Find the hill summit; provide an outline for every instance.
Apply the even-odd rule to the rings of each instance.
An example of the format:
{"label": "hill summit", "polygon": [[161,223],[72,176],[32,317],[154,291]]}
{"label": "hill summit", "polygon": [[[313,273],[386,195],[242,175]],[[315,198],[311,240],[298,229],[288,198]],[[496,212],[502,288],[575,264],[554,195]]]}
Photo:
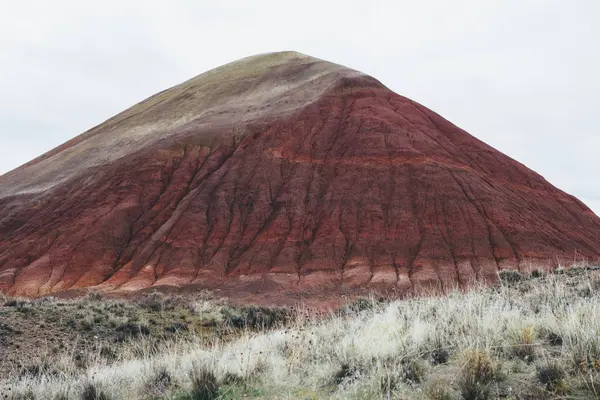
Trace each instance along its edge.
{"label": "hill summit", "polygon": [[541,176],[484,143],[418,103],[392,92],[376,79],[348,68],[291,51],[253,56],[219,67],[153,96],[49,152],[0,177],[0,291],[15,295],[35,296],[89,287],[110,291],[126,291],[165,286],[218,289],[233,296],[256,295],[275,299],[308,292],[325,297],[367,288],[410,294],[421,288],[463,286],[474,280],[495,280],[499,269],[521,270],[546,269],[575,260],[600,258],[600,219],[581,202],[551,185]]}

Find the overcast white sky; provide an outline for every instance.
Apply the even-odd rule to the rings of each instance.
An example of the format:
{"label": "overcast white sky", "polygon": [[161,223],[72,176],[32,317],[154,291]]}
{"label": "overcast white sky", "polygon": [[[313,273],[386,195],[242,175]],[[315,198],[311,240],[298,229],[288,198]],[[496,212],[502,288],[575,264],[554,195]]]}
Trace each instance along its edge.
{"label": "overcast white sky", "polygon": [[489,144],[535,170],[558,187],[575,195],[600,214],[600,180],[597,175],[600,138],[598,119],[600,104],[600,0],[549,0],[331,1],[325,0],[281,1],[205,1],[162,1],[0,0],[0,175],[71,138],[158,91],[227,62],[252,54],[291,49],[341,64],[373,75],[393,90],[422,103]]}

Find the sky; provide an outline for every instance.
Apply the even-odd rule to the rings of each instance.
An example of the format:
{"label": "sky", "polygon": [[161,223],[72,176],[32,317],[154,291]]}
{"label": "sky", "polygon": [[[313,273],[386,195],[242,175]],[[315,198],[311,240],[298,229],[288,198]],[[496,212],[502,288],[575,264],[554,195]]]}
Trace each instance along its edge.
{"label": "sky", "polygon": [[600,215],[600,180],[598,176],[600,81],[600,0],[439,0],[403,1],[306,0],[293,2],[260,0],[197,1],[160,1],[0,0],[0,175],[79,134],[149,96],[210,69],[245,56],[273,51],[294,50],[356,69],[373,76],[398,93],[427,106],[475,136],[541,174],[554,185],[576,196]]}

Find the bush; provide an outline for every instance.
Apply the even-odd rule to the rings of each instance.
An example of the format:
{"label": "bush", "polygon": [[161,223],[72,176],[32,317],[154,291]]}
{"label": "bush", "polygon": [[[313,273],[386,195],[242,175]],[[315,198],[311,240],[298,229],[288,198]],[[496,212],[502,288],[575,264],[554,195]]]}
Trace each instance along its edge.
{"label": "bush", "polygon": [[222,384],[230,386],[231,385],[240,385],[244,383],[245,379],[241,376],[235,373],[229,372],[227,372],[223,378],[222,380]]}
{"label": "bush", "polygon": [[563,342],[563,338],[560,335],[553,332],[549,332],[547,336],[548,343],[553,346],[562,346]]}
{"label": "bush", "polygon": [[226,308],[221,309],[221,313],[223,317],[225,324],[230,327],[239,328],[268,329],[283,324],[289,320],[290,312],[285,309],[248,306],[233,310]]}
{"label": "bush", "polygon": [[577,371],[584,372],[600,372],[600,342],[596,339],[585,341],[583,341],[570,348],[571,356],[574,362],[574,366]]}
{"label": "bush", "polygon": [[402,375],[404,380],[409,383],[413,383],[417,384],[423,382],[427,374],[427,369],[425,364],[423,360],[417,359],[410,359],[402,362]]}
{"label": "bush", "polygon": [[501,270],[498,275],[501,281],[504,283],[510,284],[518,282],[524,279],[523,278],[523,277],[519,271],[513,270]]}
{"label": "bush", "polygon": [[189,304],[187,299],[182,296],[174,296],[164,295],[158,292],[153,292],[144,294],[136,300],[138,306],[151,312],[172,311],[178,308],[187,308]]}
{"label": "bush", "polygon": [[89,382],[85,384],[84,389],[81,395],[81,400],[109,400],[109,397],[103,392],[98,389],[94,383]]}
{"label": "bush", "polygon": [[[14,394],[9,398],[12,400],[35,400],[37,399],[35,395],[31,389],[30,389],[26,391],[27,392]],[[4,399],[9,399],[8,395],[4,395]]]}
{"label": "bush", "polygon": [[534,360],[535,356],[534,334],[533,327],[527,327],[520,332],[514,340],[514,344],[511,348],[511,354],[515,356],[528,363],[530,363]]}
{"label": "bush", "polygon": [[372,310],[374,305],[373,302],[368,299],[362,298],[358,298],[358,299],[349,305],[348,306],[348,310],[356,313],[364,311]]}
{"label": "bush", "polygon": [[188,331],[189,329],[187,325],[183,323],[175,322],[164,328],[164,331],[170,333],[174,333]]}
{"label": "bush", "polygon": [[400,377],[393,371],[386,370],[386,373],[381,377],[380,384],[382,393],[386,395],[386,398],[390,398],[392,392],[398,388],[400,384]]}
{"label": "bush", "polygon": [[38,378],[44,376],[55,376],[59,374],[59,373],[48,360],[41,360],[38,364],[28,365],[22,366],[19,372],[19,377],[27,377]]}
{"label": "bush", "polygon": [[458,381],[460,392],[465,400],[480,400],[489,398],[490,388],[490,384],[495,380],[496,374],[492,361],[487,353],[476,350],[466,352],[465,357],[466,359]]}
{"label": "bush", "polygon": [[448,349],[440,346],[435,349],[428,354],[428,358],[430,362],[434,365],[446,364],[448,361],[450,357],[450,353]]}
{"label": "bush", "polygon": [[563,395],[567,392],[567,385],[565,380],[566,376],[565,372],[557,362],[551,361],[537,366],[537,377],[540,382],[545,385],[546,390],[556,394]]}
{"label": "bush", "polygon": [[172,383],[172,379],[171,375],[165,367],[161,367],[156,370],[149,380],[146,385],[150,393],[157,396],[162,396],[166,394],[167,389],[171,387]]}
{"label": "bush", "polygon": [[343,363],[340,367],[340,369],[335,373],[334,378],[334,383],[339,385],[347,381],[351,380],[359,374],[358,368],[351,366],[347,363]]}
{"label": "bush", "polygon": [[450,384],[446,382],[436,381],[426,387],[425,392],[425,398],[431,400],[453,400],[453,396],[449,390]]}
{"label": "bush", "polygon": [[131,322],[127,322],[117,326],[116,330],[117,334],[116,339],[117,342],[122,342],[131,337],[135,338],[140,335],[150,335],[150,330],[148,326],[144,324],[135,324]]}
{"label": "bush", "polygon": [[218,399],[219,385],[215,376],[212,372],[205,367],[194,369],[191,373],[192,389],[190,393],[190,398],[193,400],[213,400]]}
{"label": "bush", "polygon": [[7,307],[15,307],[20,303],[15,299],[9,299],[4,302],[4,306]]}
{"label": "bush", "polygon": [[95,324],[93,319],[89,316],[87,316],[81,320],[80,325],[81,329],[85,331],[92,331],[94,327]]}
{"label": "bush", "polygon": [[94,291],[89,291],[87,295],[88,300],[93,301],[98,301],[102,300],[102,295],[100,292]]}
{"label": "bush", "polygon": [[536,269],[531,272],[531,277],[534,278],[540,278],[544,276],[545,274],[544,272]]}

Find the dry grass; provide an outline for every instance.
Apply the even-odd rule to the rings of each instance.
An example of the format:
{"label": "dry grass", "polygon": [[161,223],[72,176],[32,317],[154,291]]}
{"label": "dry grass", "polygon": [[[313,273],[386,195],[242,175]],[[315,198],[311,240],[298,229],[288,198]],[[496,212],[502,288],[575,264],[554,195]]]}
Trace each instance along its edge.
{"label": "dry grass", "polygon": [[[188,399],[192,398],[223,399],[251,398],[294,399],[396,399],[577,398],[581,399],[600,398],[600,308],[599,279],[596,271],[580,270],[566,273],[519,279],[493,287],[480,287],[467,293],[453,292],[443,297],[426,297],[398,301],[361,303],[325,318],[312,318],[300,313],[280,327],[272,324],[259,329],[259,325],[238,329],[233,340],[215,340],[208,344],[191,336],[144,348],[144,340],[130,342],[117,361],[99,359],[84,368],[67,368],[59,373],[13,374],[0,381],[0,392],[10,399],[30,398],[41,399],[81,398],[90,385],[108,399]],[[210,311],[211,305],[206,303],[197,307],[219,319],[228,313]]]}

